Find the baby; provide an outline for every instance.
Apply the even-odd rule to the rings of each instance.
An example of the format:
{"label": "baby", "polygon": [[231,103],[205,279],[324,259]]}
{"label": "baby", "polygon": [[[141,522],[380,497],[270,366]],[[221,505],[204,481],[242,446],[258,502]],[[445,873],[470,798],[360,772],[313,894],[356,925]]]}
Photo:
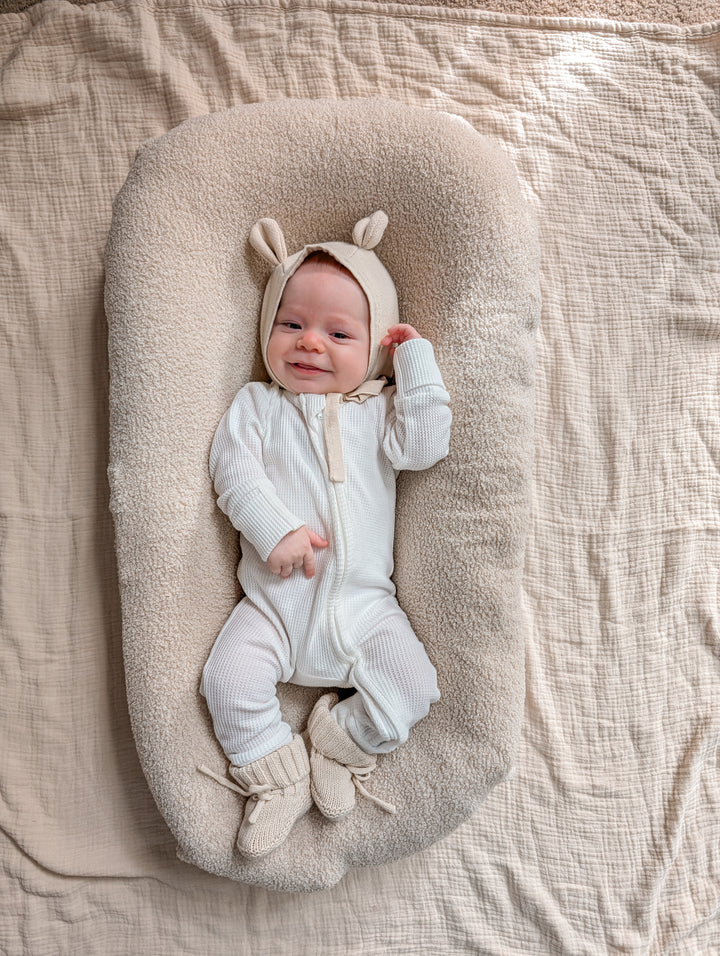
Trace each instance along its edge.
{"label": "baby", "polygon": [[[273,384],[252,382],[240,389],[218,427],[211,449],[210,467],[220,506],[240,533],[242,556],[237,574],[245,594],[220,632],[204,669],[201,688],[212,716],[215,733],[231,763],[230,774],[248,798],[236,845],[241,853],[258,859],[279,846],[313,801],[328,819],[339,819],[355,807],[356,789],[393,811],[361,786],[380,754],[396,749],[439,697],[435,670],[397,602],[392,581],[395,489],[397,471],[426,469],[447,455],[451,417],[449,402],[430,344],[410,325],[399,323],[395,285],[373,250],[382,237],[388,219],[381,210],[354,226],[353,243],[314,243],[288,258],[281,230],[274,220],[262,219],[251,230],[250,244],[275,266],[265,291],[261,316],[261,349]],[[342,701],[334,691],[320,696],[309,718],[306,736],[294,735],[282,716],[276,692],[278,680],[306,686],[353,689]],[[379,375],[391,360],[397,384],[392,387]]]}

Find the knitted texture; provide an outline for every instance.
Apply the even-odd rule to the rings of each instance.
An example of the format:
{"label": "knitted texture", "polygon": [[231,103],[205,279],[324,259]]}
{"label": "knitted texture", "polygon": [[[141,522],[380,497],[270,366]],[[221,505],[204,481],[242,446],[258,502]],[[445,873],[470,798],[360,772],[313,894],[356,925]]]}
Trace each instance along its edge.
{"label": "knitted texture", "polygon": [[310,767],[305,743],[301,736],[296,735],[292,742],[244,767],[231,766],[229,771],[247,797],[243,819],[237,836],[237,850],[246,856],[258,858],[265,856],[284,842],[296,821],[305,814],[312,804],[309,775]]}
{"label": "knitted texture", "polygon": [[308,730],[311,743],[310,759],[311,773],[311,791],[314,802],[322,814],[329,819],[340,819],[353,809],[356,803],[355,786],[352,773],[348,766],[364,770],[364,776],[375,768],[376,760],[372,755],[364,753],[337,723],[330,713],[330,708],[338,702],[338,695],[330,692],[319,699],[308,720]]}

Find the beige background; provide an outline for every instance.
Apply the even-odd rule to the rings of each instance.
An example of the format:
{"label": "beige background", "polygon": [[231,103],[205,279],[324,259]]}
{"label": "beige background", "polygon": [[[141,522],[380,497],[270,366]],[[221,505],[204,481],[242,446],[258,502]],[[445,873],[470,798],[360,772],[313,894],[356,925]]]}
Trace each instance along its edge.
{"label": "beige background", "polygon": [[[10,953],[455,953],[717,953],[720,872],[719,687],[720,450],[718,384],[720,222],[718,114],[720,25],[679,26],[680,14],[643,26],[589,19],[543,20],[483,10],[316,0],[307,4],[112,0],[87,7],[49,0],[0,18],[0,132],[3,148],[0,230],[2,301],[0,490],[2,738],[0,815],[3,879],[0,950]],[[278,895],[212,877],[180,862],[139,769],[125,704],[113,531],[107,508],[107,333],[103,310],[103,252],[113,198],[122,184],[138,143],[195,115],[269,97],[384,95],[405,103],[457,112],[500,143],[512,160],[541,222],[543,313],[538,342],[535,483],[524,592],[527,633],[527,716],[514,778],[494,791],[478,814],[445,840],[408,861],[350,873],[339,886],[318,896]]]}

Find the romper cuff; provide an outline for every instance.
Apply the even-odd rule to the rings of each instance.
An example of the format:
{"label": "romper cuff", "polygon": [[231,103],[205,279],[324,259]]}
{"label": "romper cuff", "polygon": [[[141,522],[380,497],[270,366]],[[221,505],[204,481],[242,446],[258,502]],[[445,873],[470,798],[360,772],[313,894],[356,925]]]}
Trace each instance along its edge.
{"label": "romper cuff", "polygon": [[268,495],[262,487],[257,487],[244,496],[241,502],[232,502],[231,493],[218,499],[218,504],[226,513],[233,524],[256,550],[263,561],[267,560],[274,547],[289,533],[303,526],[304,522],[289,511],[275,495]]}
{"label": "romper cuff", "polygon": [[393,360],[395,378],[399,392],[406,394],[416,388],[435,385],[444,388],[443,380],[435,359],[432,343],[426,339],[411,339],[400,344],[396,349]]}

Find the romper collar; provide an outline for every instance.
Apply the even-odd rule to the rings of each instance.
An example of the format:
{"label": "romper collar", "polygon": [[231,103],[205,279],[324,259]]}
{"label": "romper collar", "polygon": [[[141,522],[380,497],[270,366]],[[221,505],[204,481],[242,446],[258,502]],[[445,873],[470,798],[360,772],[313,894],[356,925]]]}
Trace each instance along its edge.
{"label": "romper collar", "polygon": [[315,416],[321,413],[324,407],[323,427],[328,473],[331,481],[335,483],[345,482],[345,470],[339,420],[339,406],[341,402],[352,402],[361,403],[372,397],[379,395],[387,383],[387,379],[383,377],[373,380],[368,380],[352,391],[344,394],[331,392],[324,395],[317,395],[310,393],[296,394],[283,388],[287,397],[294,405]]}

